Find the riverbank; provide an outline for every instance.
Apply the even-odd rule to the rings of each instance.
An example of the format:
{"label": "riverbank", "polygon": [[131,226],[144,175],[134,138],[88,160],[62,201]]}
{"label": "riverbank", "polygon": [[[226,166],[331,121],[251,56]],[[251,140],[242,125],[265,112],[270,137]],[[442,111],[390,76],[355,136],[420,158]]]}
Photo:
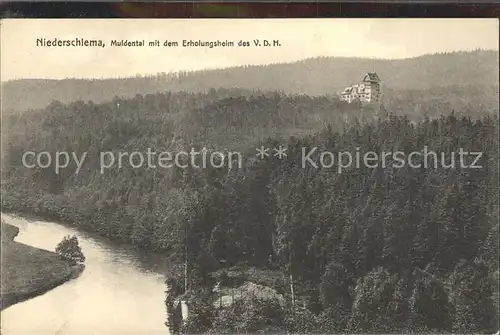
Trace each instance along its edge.
{"label": "riverbank", "polygon": [[14,239],[19,233],[19,228],[2,222],[1,227],[1,245],[2,269],[0,299],[0,311],[12,305],[43,294],[52,289],[79,275],[83,270],[84,266],[79,264],[75,264],[70,261],[63,259],[54,252],[33,247],[14,241]]}
{"label": "riverbank", "polygon": [[[98,228],[98,226],[88,223],[92,221],[92,217],[72,210],[68,210],[64,208],[54,209],[51,211],[41,210],[25,204],[21,206],[18,205],[19,201],[5,192],[1,192],[1,201],[2,213],[10,215],[17,216],[30,220],[52,221],[67,227],[75,228],[81,231],[89,234],[94,237],[100,237],[109,240],[118,245],[124,245],[131,246],[142,252],[152,252],[161,256],[167,258],[171,261],[175,261],[174,250],[170,249],[162,249],[154,248],[150,246],[146,246],[134,244],[130,238],[126,238],[122,235],[111,234],[107,229],[103,230]],[[108,227],[108,225],[100,227]]]}

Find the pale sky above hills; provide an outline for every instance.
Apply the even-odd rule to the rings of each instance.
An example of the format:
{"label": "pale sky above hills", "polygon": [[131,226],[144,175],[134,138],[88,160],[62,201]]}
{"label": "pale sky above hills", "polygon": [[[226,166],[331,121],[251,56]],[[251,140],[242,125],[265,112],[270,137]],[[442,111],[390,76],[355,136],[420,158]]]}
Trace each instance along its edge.
{"label": "pale sky above hills", "polygon": [[[236,20],[198,19],[194,20],[98,19],[3,19],[1,23],[1,81],[23,78],[98,78],[119,77],[210,68],[289,62],[320,56],[337,56],[400,59],[441,52],[482,49],[499,50],[499,28],[497,19],[264,19],[257,20],[241,19]],[[100,39],[106,44],[106,48],[76,47],[36,47],[37,38],[56,39],[73,39],[77,38]],[[243,39],[252,43],[250,47],[212,48],[181,47],[183,40],[227,40],[237,42]],[[178,41],[179,47],[110,47],[111,39],[145,40],[147,46],[149,40]],[[254,39],[280,40],[281,46],[264,48],[252,46]]]}

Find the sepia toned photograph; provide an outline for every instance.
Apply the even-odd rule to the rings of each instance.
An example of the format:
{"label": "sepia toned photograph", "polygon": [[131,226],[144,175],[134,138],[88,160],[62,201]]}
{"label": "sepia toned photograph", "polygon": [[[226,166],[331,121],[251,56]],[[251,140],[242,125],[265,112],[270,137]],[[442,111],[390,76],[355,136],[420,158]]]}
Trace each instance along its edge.
{"label": "sepia toned photograph", "polygon": [[0,20],[1,136],[1,257],[0,334],[5,335],[339,334],[499,334],[499,20],[491,19],[10,19]]}

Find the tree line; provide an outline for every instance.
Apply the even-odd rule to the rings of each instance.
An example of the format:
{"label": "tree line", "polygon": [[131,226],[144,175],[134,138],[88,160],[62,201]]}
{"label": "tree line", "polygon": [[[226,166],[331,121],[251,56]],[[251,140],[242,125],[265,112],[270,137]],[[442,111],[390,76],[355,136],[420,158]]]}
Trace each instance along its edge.
{"label": "tree line", "polygon": [[445,89],[448,96],[454,95],[454,99],[460,98],[456,91],[456,86],[475,93],[465,93],[476,103],[488,103],[497,107],[496,98],[498,90],[498,51],[476,50],[468,52],[455,52],[426,55],[414,58],[397,60],[344,57],[320,57],[302,60],[297,62],[254,66],[241,66],[222,69],[193,71],[182,71],[174,73],[162,73],[124,78],[98,79],[82,79],[70,78],[61,80],[39,79],[25,79],[9,81],[3,84],[3,109],[19,111],[44,107],[53,99],[66,103],[80,100],[101,103],[109,101],[115,95],[131,99],[137,94],[145,95],[168,91],[175,92],[197,92],[206,93],[215,87],[228,89],[237,87],[249,90],[282,91],[288,94],[305,94],[313,96],[326,95],[335,95],[346,87],[362,80],[365,73],[376,71],[381,79],[383,92],[390,94],[394,90],[428,96],[441,100],[439,91]]}
{"label": "tree line", "polygon": [[[448,112],[438,117],[418,119],[414,111],[393,113],[323,97],[229,90],[211,90],[208,94],[182,93],[154,94],[100,104],[77,102],[66,104],[54,102],[38,113],[11,114],[2,125],[6,144],[2,172],[2,209],[36,213],[73,222],[82,228],[98,232],[111,238],[127,241],[141,248],[168,251],[186,264],[187,288],[206,294],[211,285],[209,275],[218,268],[242,264],[264,269],[280,269],[284,276],[279,285],[288,302],[283,308],[261,301],[220,311],[204,304],[188,326],[187,332],[257,331],[268,326],[287,331],[337,332],[489,332],[497,330],[498,294],[498,115],[465,109],[462,114]],[[450,156],[459,151],[482,152],[481,169],[411,168],[371,168],[364,166],[339,174],[332,170],[301,166],[302,148],[318,147],[320,151],[401,151],[408,152],[421,150],[425,144],[432,151]],[[244,169],[122,169],[99,174],[97,157],[100,151],[173,150],[192,146],[227,147],[245,151]],[[88,161],[77,176],[68,168],[57,175],[50,169],[25,169],[20,159],[24,150],[88,152]],[[269,147],[286,146],[288,156],[285,160],[255,158],[255,145]],[[246,310],[246,318],[231,319],[243,306]],[[296,308],[300,297],[304,302],[303,310]],[[276,318],[270,317],[264,310],[275,311]]]}

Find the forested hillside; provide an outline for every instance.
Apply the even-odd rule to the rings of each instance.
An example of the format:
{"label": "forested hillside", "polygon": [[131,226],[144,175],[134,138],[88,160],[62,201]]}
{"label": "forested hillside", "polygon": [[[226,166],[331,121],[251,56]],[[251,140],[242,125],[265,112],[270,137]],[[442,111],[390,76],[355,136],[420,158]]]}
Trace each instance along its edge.
{"label": "forested hillside", "polygon": [[111,100],[115,96],[130,98],[138,94],[145,94],[169,91],[207,92],[212,88],[228,88],[237,87],[245,89],[314,95],[335,95],[345,87],[362,79],[363,73],[376,71],[382,80],[382,87],[389,99],[394,89],[400,93],[407,90],[419,91],[418,95],[435,96],[434,89],[444,91],[448,95],[448,87],[452,92],[458,90],[474,90],[480,93],[483,103],[496,104],[496,100],[482,91],[498,93],[498,52],[490,51],[473,51],[428,55],[409,59],[395,60],[326,57],[303,60],[295,63],[277,64],[262,66],[247,66],[225,69],[175,73],[131,78],[86,80],[80,79],[49,80],[37,79],[26,79],[9,81],[2,84],[2,102],[4,110],[21,110],[43,108],[54,99],[65,103],[81,100],[97,103]]}
{"label": "forested hillside", "polygon": [[[287,279],[284,297],[304,298],[304,309],[296,310],[293,303],[271,307],[265,317],[255,311],[266,311],[266,305],[246,305],[241,318],[236,305],[229,310],[195,309],[185,332],[256,332],[265,329],[283,332],[390,332],[394,333],[421,332],[490,333],[497,330],[498,264],[498,115],[488,104],[474,104],[459,89],[455,99],[437,90],[445,102],[441,105],[424,97],[394,96],[393,108],[363,107],[324,97],[219,89],[206,94],[185,92],[144,95],[101,103],[93,102],[53,103],[36,113],[11,113],[2,119],[2,209],[36,213],[69,221],[83,228],[145,248],[174,252],[188,264],[189,289],[210,291],[207,274],[221,267],[241,264],[281,270]],[[460,168],[367,167],[351,168],[339,173],[336,169],[301,167],[302,148],[318,147],[318,151],[411,152],[425,148],[444,155],[447,163],[462,149],[469,152],[482,152],[479,169]],[[111,168],[100,173],[99,152],[170,151],[202,148],[243,152],[243,168],[178,168]],[[34,151],[88,153],[85,163],[77,175],[74,163],[56,175],[53,161],[48,168],[23,168],[21,161],[22,153],[28,150]],[[461,74],[449,57],[467,60],[470,53],[432,56],[387,65],[386,71],[402,72],[393,64],[443,60],[434,66],[450,70],[449,81],[457,83]],[[287,147],[287,158],[257,159],[255,147]],[[413,79],[401,79],[401,87],[418,89],[425,71],[415,71]],[[315,93],[324,93],[327,71],[323,80],[307,75]],[[468,75],[472,82],[494,80],[481,70],[482,76]],[[295,64],[298,70],[327,60],[318,59]],[[185,77],[186,81],[208,75],[207,83],[215,79],[208,72]],[[287,76],[290,90],[303,88]],[[261,70],[269,73],[285,64]],[[382,64],[376,70],[384,77]],[[480,53],[487,60],[492,53]],[[487,62],[477,62],[482,70]],[[229,75],[222,82],[232,83]]]}

